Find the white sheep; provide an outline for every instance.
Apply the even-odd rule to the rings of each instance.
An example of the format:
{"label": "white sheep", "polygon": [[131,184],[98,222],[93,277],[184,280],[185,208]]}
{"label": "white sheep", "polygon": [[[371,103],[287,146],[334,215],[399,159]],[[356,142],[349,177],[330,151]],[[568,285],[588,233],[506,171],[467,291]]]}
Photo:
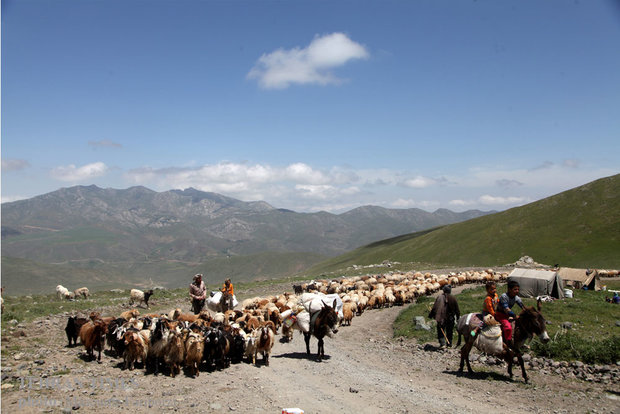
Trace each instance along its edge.
{"label": "white sheep", "polygon": [[74,295],[76,298],[79,297],[87,298],[90,296],[89,289],[86,287],[83,287],[79,288],[74,291]]}
{"label": "white sheep", "polygon": [[70,300],[74,298],[74,294],[68,290],[68,289],[61,285],[57,285],[56,289],[56,293],[59,299],[65,299]]}
{"label": "white sheep", "polygon": [[145,304],[148,309],[150,307],[149,306],[148,302],[151,295],[153,295],[153,290],[150,290],[146,292],[136,289],[131,289],[130,294],[130,305],[132,305],[136,302],[138,302],[138,307],[141,303]]}

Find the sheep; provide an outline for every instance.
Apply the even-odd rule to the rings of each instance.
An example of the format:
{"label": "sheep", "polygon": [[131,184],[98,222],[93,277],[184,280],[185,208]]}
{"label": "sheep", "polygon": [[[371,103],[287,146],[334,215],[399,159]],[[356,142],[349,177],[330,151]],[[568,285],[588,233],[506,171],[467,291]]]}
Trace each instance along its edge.
{"label": "sheep", "polygon": [[88,355],[91,359],[94,359],[94,350],[98,350],[98,356],[97,361],[101,362],[101,353],[105,339],[105,336],[107,329],[106,323],[100,319],[96,319],[93,321],[87,322],[80,328],[80,339],[86,350]]}
{"label": "sheep", "polygon": [[199,376],[199,366],[202,360],[204,351],[204,339],[203,335],[199,332],[189,332],[185,344],[185,364],[189,369],[192,376],[197,377]]}
{"label": "sheep", "polygon": [[355,311],[355,304],[352,302],[345,302],[343,305],[343,325],[345,324],[349,326],[351,325],[351,321],[353,318]]}
{"label": "sheep", "polygon": [[89,289],[86,287],[80,287],[82,288],[75,289],[73,293],[75,298],[79,297],[88,298],[90,295]]}
{"label": "sheep", "polygon": [[130,306],[134,304],[136,302],[138,302],[138,306],[142,303],[144,303],[147,308],[149,308],[149,303],[148,305],[149,298],[153,295],[153,291],[152,289],[148,291],[144,292],[140,290],[136,289],[131,289],[130,294]]}
{"label": "sheep", "polygon": [[56,293],[59,299],[63,299],[70,300],[74,298],[74,294],[68,290],[68,289],[61,285],[57,285],[56,289]]}
{"label": "sheep", "polygon": [[213,320],[214,322],[223,324],[227,323],[227,319],[225,314],[220,312],[218,312],[214,315]]}
{"label": "sheep", "polygon": [[66,296],[64,295],[69,292],[65,287],[61,285],[57,285],[56,288],[56,292],[58,299],[62,299]]}
{"label": "sheep", "polygon": [[4,300],[2,296],[1,295],[2,295],[4,291],[4,287],[0,288],[0,311],[0,312],[4,312]]}

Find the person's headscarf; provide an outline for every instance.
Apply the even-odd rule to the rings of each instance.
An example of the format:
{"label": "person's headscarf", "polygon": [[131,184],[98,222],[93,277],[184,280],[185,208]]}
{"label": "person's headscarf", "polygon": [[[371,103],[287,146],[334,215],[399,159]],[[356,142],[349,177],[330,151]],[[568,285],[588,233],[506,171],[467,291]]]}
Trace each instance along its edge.
{"label": "person's headscarf", "polygon": [[443,292],[446,294],[450,294],[452,289],[452,286],[450,284],[443,286]]}

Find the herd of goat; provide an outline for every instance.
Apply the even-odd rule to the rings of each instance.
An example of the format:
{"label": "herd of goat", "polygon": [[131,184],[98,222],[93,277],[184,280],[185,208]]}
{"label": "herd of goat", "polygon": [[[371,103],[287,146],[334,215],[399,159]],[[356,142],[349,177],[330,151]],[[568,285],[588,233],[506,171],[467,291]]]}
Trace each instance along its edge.
{"label": "herd of goat", "polygon": [[[483,271],[471,271],[441,275],[417,272],[397,273],[373,276],[346,277],[335,280],[319,280],[293,286],[294,292],[261,298],[257,297],[243,301],[238,309],[212,314],[206,309],[196,315],[183,312],[177,308],[167,313],[152,313],[141,315],[137,309],[128,310],[117,316],[102,316],[97,312],[91,312],[88,317],[70,316],[65,329],[70,347],[77,344],[77,337],[86,349],[87,358],[101,360],[101,354],[107,342],[111,354],[124,360],[123,368],[132,370],[137,361],[147,371],[158,373],[163,365],[173,378],[185,366],[187,375],[198,376],[202,368],[210,370],[227,368],[230,364],[245,361],[257,364],[257,356],[262,355],[263,364],[269,366],[269,356],[277,334],[281,331],[283,342],[292,339],[294,329],[304,330],[296,324],[296,315],[311,310],[304,306],[305,296],[311,295],[328,298],[337,297],[339,318],[342,325],[350,325],[354,316],[363,314],[364,310],[410,303],[418,296],[432,294],[448,283],[453,286],[468,283],[483,283],[489,280],[506,280],[507,274],[490,270]],[[135,293],[132,289],[131,303],[138,299]],[[325,299],[326,304],[333,303]]]}

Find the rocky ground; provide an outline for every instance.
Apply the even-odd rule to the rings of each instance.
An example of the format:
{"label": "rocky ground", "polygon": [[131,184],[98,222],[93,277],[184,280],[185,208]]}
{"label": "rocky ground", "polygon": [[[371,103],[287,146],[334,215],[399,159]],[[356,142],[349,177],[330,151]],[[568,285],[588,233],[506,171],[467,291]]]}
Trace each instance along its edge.
{"label": "rocky ground", "polygon": [[[64,330],[66,315],[49,316],[13,330],[27,335],[2,337],[2,409],[12,413],[67,412],[97,412],[102,414],[124,412],[232,412],[279,413],[283,408],[298,407],[309,413],[366,413],[389,412],[401,413],[508,412],[565,413],[584,412],[601,413],[620,412],[620,385],[617,366],[597,374],[595,367],[581,380],[580,371],[586,368],[531,358],[528,364],[529,384],[524,383],[517,368],[513,381],[507,376],[505,364],[498,365],[494,359],[472,352],[474,376],[458,376],[459,353],[456,349],[440,350],[431,345],[425,346],[404,338],[393,338],[391,324],[403,307],[368,311],[353,319],[352,326],[342,327],[334,338],[325,339],[326,358],[320,363],[306,355],[303,337],[296,333],[292,343],[275,342],[269,366],[240,363],[220,371],[202,372],[198,378],[145,374],[143,370],[124,371],[119,360],[108,354],[103,356],[101,364],[85,361],[83,347],[67,348]],[[124,307],[103,309],[103,314],[118,314]],[[316,353],[317,341],[312,338],[311,349]],[[597,383],[605,374],[609,377]]]}

